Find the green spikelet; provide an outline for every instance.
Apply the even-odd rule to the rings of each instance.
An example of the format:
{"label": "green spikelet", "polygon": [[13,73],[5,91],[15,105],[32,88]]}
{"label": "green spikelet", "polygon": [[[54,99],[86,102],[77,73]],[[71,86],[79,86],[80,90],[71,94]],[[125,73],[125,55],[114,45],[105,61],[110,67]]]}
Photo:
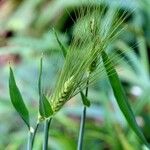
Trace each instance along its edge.
{"label": "green spikelet", "polygon": [[72,88],[74,84],[73,80],[73,76],[69,78],[64,84],[64,86],[61,91],[58,95],[59,96],[53,99],[52,100],[52,108],[54,113],[60,110],[61,108],[69,98],[73,88]]}
{"label": "green spikelet", "polygon": [[91,64],[89,67],[89,72],[91,73],[96,70],[98,59],[99,58],[95,58],[95,59]]}

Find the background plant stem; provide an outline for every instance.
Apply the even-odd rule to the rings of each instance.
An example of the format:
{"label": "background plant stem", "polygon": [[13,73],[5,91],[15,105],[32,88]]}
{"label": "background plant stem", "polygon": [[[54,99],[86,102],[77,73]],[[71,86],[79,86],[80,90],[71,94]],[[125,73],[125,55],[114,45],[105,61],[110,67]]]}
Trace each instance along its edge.
{"label": "background plant stem", "polygon": [[45,122],[44,129],[44,137],[43,146],[43,150],[48,150],[48,139],[49,129],[51,122],[52,118],[49,118],[51,119],[47,119]]}

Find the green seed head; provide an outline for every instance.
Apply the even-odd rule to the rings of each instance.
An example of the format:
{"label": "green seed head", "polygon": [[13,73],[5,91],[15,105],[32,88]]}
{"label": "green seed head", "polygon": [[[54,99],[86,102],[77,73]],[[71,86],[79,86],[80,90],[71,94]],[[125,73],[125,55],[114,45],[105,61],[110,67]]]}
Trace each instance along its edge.
{"label": "green seed head", "polygon": [[[56,84],[54,92],[52,97],[50,97],[50,101],[52,108],[53,112],[55,113],[60,110],[65,103],[71,98],[77,94],[87,86],[87,80],[89,80],[89,85],[90,85],[103,75],[104,75],[103,64],[100,60],[102,52],[106,50],[108,46],[116,37],[120,31],[118,32],[119,27],[122,23],[122,18],[117,18],[118,10],[102,8],[96,6],[90,5],[85,9],[79,10],[79,18],[74,28],[73,37],[70,45],[67,50],[67,54],[65,59],[64,66],[63,66],[59,77]],[[90,77],[87,78],[87,73],[90,73]],[[114,14],[112,17],[110,17],[110,14]],[[114,13],[111,12],[114,11]]]}

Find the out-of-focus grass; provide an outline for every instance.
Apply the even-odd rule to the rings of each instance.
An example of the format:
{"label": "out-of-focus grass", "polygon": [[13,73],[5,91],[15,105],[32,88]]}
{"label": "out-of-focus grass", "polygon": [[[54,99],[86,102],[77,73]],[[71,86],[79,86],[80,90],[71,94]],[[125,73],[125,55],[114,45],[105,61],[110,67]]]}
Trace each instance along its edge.
{"label": "out-of-focus grass", "polygon": [[[0,5],[0,84],[0,149],[12,150],[13,149],[24,149],[26,144],[26,129],[14,109],[12,108],[8,92],[8,61],[14,62],[15,72],[18,84],[24,96],[34,122],[37,116],[38,99],[37,95],[38,91],[37,87],[38,73],[38,66],[41,53],[44,52],[45,54],[44,72],[45,90],[51,89],[53,85],[63,59],[60,49],[52,29],[54,27],[57,31],[61,40],[66,47],[71,39],[74,22],[70,19],[69,12],[75,20],[73,10],[79,8],[82,2],[75,0],[5,0],[7,1],[1,0]],[[130,49],[130,52],[125,54],[124,59],[128,59],[128,64],[123,60],[118,64],[118,68],[120,70],[120,76],[125,88],[132,107],[136,114],[138,123],[143,130],[148,141],[150,141],[149,127],[150,119],[149,115],[150,111],[150,107],[149,102],[150,98],[149,93],[150,86],[149,75],[149,51],[150,45],[149,41],[150,37],[150,21],[149,0],[133,1],[126,0],[120,2],[120,8],[132,14],[126,20],[127,27],[124,32],[120,36],[120,40],[115,42],[114,46],[110,48],[113,52],[114,49],[120,51]],[[114,100],[110,86],[105,79],[92,88],[88,98],[93,102],[87,113],[87,122],[85,136],[85,145],[84,149],[110,149],[119,150],[123,149],[136,150],[141,149],[141,145],[136,136],[127,124]],[[61,112],[57,114],[55,119],[52,123],[51,137],[49,142],[51,149],[58,150],[72,150],[76,149],[77,137],[79,126],[79,119],[81,112],[81,107],[79,97],[76,97],[64,107]],[[34,149],[41,149],[42,137],[42,126],[40,126]],[[102,0],[106,5],[119,4],[108,0]],[[96,1],[94,5],[98,5]],[[89,2],[86,0],[85,4]]]}

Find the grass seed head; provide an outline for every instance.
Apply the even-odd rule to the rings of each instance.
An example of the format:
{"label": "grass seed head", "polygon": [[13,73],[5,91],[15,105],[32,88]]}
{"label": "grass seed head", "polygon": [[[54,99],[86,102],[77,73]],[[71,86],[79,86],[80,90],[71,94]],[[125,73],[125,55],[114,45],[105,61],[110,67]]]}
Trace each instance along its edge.
{"label": "grass seed head", "polygon": [[[70,45],[67,52],[66,58],[59,77],[55,87],[54,92],[52,97],[50,97],[51,101],[51,105],[53,110],[55,113],[60,110],[65,103],[71,98],[78,93],[87,86],[87,80],[89,80],[89,85],[90,85],[98,79],[96,78],[100,76],[103,74],[104,70],[102,66],[101,55],[102,51],[106,51],[106,50],[108,46],[117,35],[118,33],[118,29],[122,23],[122,18],[116,19],[118,11],[114,12],[114,17],[109,17],[110,13],[114,10],[108,8],[106,12],[106,8],[100,9],[96,6],[97,7],[89,6],[84,9],[82,8],[80,15],[79,13],[80,18],[77,21],[77,27],[75,24],[75,33],[73,33],[73,37]],[[87,69],[90,74],[91,74],[90,77],[87,77]]]}

